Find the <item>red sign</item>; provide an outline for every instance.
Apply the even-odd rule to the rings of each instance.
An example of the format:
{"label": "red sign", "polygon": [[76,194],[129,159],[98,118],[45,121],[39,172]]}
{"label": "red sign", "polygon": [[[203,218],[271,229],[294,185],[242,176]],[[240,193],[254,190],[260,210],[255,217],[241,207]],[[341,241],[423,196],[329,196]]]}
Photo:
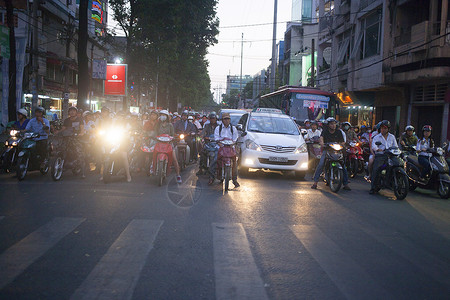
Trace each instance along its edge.
{"label": "red sign", "polygon": [[127,88],[127,64],[108,64],[106,72],[106,79],[104,82],[104,95],[126,96]]}

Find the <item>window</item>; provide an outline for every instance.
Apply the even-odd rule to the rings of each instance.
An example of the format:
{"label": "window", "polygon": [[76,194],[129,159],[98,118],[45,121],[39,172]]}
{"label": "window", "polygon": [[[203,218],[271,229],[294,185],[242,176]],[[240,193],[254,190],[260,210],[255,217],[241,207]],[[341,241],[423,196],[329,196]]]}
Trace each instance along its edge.
{"label": "window", "polygon": [[370,15],[362,20],[361,29],[362,30],[361,43],[360,47],[361,51],[360,58],[362,59],[370,57],[376,55],[380,53],[381,43],[381,10],[377,10],[377,12]]}
{"label": "window", "polygon": [[345,65],[347,64],[350,57],[351,50],[354,38],[354,33],[353,35],[352,30],[348,30],[342,34],[338,37],[338,65]]}

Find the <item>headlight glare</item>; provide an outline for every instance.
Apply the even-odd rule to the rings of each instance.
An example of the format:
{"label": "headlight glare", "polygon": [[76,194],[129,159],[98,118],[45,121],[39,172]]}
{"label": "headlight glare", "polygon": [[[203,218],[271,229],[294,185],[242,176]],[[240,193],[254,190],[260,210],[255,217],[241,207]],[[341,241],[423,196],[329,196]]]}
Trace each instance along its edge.
{"label": "headlight glare", "polygon": [[247,140],[246,143],[246,148],[257,151],[262,151],[259,145],[255,143],[255,142],[251,140]]}

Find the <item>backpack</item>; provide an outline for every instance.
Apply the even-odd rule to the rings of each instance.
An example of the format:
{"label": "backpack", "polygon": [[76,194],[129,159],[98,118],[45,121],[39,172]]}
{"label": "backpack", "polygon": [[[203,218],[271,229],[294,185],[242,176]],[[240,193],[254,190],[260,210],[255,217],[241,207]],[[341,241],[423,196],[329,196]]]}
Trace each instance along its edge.
{"label": "backpack", "polygon": [[[220,124],[219,129],[219,136],[221,136],[222,128],[223,124]],[[233,125],[231,124],[230,123],[231,128],[231,132],[232,136],[234,133],[233,129]]]}

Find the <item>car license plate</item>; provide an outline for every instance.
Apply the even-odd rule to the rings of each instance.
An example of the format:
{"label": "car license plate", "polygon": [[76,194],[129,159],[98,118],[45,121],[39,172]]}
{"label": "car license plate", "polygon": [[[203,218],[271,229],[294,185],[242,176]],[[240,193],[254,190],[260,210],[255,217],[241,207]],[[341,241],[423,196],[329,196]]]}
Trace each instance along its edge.
{"label": "car license plate", "polygon": [[288,158],[286,157],[269,157],[269,161],[272,162],[288,162]]}

